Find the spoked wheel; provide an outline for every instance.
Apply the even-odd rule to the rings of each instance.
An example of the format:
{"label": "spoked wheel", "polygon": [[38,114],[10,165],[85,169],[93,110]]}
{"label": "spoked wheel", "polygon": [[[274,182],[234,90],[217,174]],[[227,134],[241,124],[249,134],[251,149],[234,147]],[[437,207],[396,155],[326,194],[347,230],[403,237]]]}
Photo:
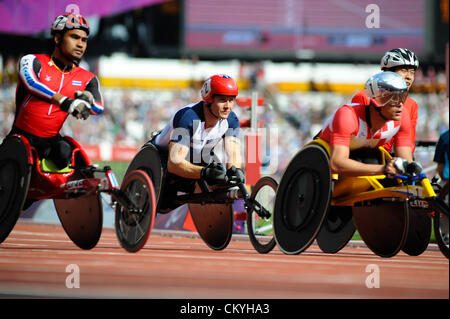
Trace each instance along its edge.
{"label": "spoked wheel", "polygon": [[21,139],[16,137],[6,138],[0,148],[0,244],[6,239],[14,227],[19,217],[27,195],[31,174],[31,166],[27,160],[27,150]]}
{"label": "spoked wheel", "polygon": [[433,226],[435,235],[439,248],[445,257],[449,258],[449,205],[443,199],[448,193],[448,187],[447,189],[447,194],[440,194],[439,198],[434,206],[434,221]]}
{"label": "spoked wheel", "polygon": [[147,173],[141,170],[133,170],[125,176],[121,186],[121,190],[124,196],[129,203],[129,208],[118,204],[116,209],[115,222],[116,234],[121,245],[124,249],[130,252],[137,252],[144,246],[150,234],[153,224],[156,212],[156,199],[153,184]]}
{"label": "spoked wheel", "polygon": [[277,244],[282,251],[287,254],[298,254],[307,249],[317,236],[324,220],[327,211],[331,196],[331,173],[330,173],[328,156],[325,150],[321,147],[317,145],[308,145],[296,154],[287,167],[282,177],[279,185],[275,202],[274,215],[274,232]]}
{"label": "spoked wheel", "polygon": [[264,218],[259,216],[254,209],[249,213],[247,215],[247,229],[250,240],[255,249],[262,254],[268,253],[274,248],[276,244],[273,231],[273,213],[275,202],[276,193],[278,185],[276,181],[270,177],[266,176],[257,181],[250,197],[257,202],[270,213],[270,218]]}

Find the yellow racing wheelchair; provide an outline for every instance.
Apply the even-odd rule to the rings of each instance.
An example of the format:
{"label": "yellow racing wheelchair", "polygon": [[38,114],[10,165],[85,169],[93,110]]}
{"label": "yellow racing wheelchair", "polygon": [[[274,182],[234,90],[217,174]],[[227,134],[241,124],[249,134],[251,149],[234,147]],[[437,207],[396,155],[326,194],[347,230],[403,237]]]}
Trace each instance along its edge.
{"label": "yellow racing wheelchair", "polygon": [[[410,163],[404,175],[396,175],[388,179],[386,175],[350,177],[344,177],[330,173],[329,160],[330,148],[326,142],[320,139],[314,139],[298,152],[287,166],[280,181],[275,201],[273,217],[274,235],[278,246],[285,254],[299,254],[308,248],[315,240],[322,251],[326,253],[336,253],[346,246],[357,230],[363,241],[372,252],[381,257],[393,257],[401,250],[409,255],[416,256],[422,254],[428,246],[433,228],[439,249],[448,258],[449,254],[448,203],[437,196],[429,180],[420,170],[415,162]],[[376,161],[383,165],[392,158],[381,146],[376,152]]]}

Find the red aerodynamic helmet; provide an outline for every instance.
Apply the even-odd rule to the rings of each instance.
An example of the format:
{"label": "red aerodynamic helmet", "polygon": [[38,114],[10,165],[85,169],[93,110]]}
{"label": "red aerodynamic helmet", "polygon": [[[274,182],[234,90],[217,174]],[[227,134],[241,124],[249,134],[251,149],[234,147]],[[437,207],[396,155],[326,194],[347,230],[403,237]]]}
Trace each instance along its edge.
{"label": "red aerodynamic helmet", "polygon": [[85,31],[89,36],[89,24],[86,18],[81,15],[72,13],[68,13],[63,15],[59,15],[54,21],[50,30],[51,36],[58,32],[62,32],[68,30],[77,29],[81,29]]}
{"label": "red aerodynamic helmet", "polygon": [[212,103],[213,99],[213,96],[219,94],[219,95],[236,96],[238,95],[238,87],[236,82],[233,78],[229,76],[224,74],[214,75],[207,79],[204,83],[201,90],[201,95],[203,100],[208,103]]}

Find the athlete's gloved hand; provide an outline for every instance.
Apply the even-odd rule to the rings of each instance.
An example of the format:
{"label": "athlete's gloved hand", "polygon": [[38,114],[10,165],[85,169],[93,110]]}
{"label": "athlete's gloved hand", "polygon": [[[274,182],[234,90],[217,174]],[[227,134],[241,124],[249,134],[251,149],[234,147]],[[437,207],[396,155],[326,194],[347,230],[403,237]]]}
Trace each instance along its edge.
{"label": "athlete's gloved hand", "polygon": [[226,183],[227,180],[225,167],[224,167],[222,163],[218,163],[212,162],[202,169],[201,174],[201,178],[205,180],[210,186],[219,184]]}
{"label": "athlete's gloved hand", "polygon": [[89,103],[90,106],[92,106],[94,102],[94,98],[92,93],[89,91],[76,91],[75,94],[75,98],[80,99],[82,99]]}
{"label": "athlete's gloved hand", "polygon": [[231,180],[231,179],[237,182],[238,183],[244,183],[245,185],[245,175],[242,169],[238,168],[237,169],[234,165],[227,170],[226,174],[229,180]]}
{"label": "athlete's gloved hand", "polygon": [[400,174],[403,174],[407,172],[407,166],[409,163],[407,160],[399,157],[394,159],[394,166]]}
{"label": "athlete's gloved hand", "polygon": [[423,168],[421,164],[417,162],[413,161],[408,163],[406,168],[406,172],[407,174],[415,177],[422,173]]}
{"label": "athlete's gloved hand", "polygon": [[397,171],[401,174],[406,174],[412,176],[417,176],[422,172],[423,168],[421,164],[417,162],[409,162],[406,160],[402,158],[395,158],[394,161],[394,166]]}
{"label": "athlete's gloved hand", "polygon": [[90,114],[91,106],[88,102],[83,99],[73,99],[66,97],[60,103],[60,108],[64,111],[69,112],[67,113],[71,114],[78,119],[83,118],[84,120],[88,118]]}

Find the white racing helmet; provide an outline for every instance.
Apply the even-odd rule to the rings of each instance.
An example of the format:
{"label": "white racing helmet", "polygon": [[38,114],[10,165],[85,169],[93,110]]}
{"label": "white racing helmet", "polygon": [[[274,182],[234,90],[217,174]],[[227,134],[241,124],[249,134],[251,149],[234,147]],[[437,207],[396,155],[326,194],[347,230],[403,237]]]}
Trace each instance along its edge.
{"label": "white racing helmet", "polygon": [[413,66],[415,70],[419,67],[419,62],[417,56],[411,51],[407,49],[402,48],[398,48],[386,52],[382,58],[380,64],[382,70],[388,70],[395,67],[400,66]]}

